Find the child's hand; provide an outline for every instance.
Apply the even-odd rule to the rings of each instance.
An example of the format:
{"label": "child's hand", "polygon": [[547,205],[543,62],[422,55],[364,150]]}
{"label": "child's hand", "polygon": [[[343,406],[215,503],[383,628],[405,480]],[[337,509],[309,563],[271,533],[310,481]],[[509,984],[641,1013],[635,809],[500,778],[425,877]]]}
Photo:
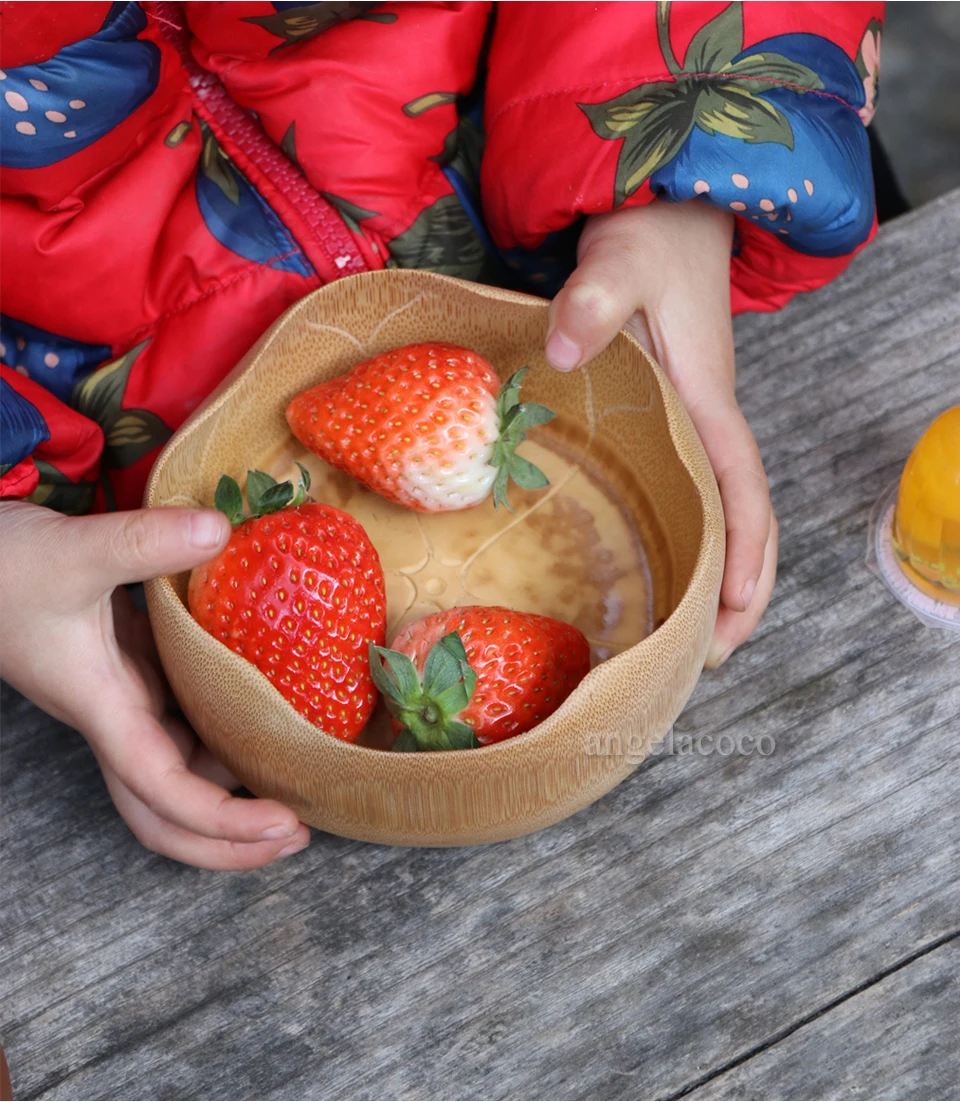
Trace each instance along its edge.
{"label": "child's hand", "polygon": [[69,519],[47,509],[22,502],[0,503],[0,605],[3,615],[0,663],[3,677],[47,712],[82,732],[95,752],[114,803],[142,845],[193,866],[222,869],[249,869],[306,846],[310,834],[290,809],[273,800],[251,800],[231,797],[227,789],[236,783],[182,724],[165,717],[163,681],[147,619],[135,609],[121,585],[187,569],[211,558],[227,541],[230,525],[221,513],[180,509],[158,509]]}
{"label": "child's hand", "polygon": [[717,478],[726,520],[727,544],[720,610],[706,665],[716,667],[753,632],[766,607],[775,581],[778,528],[758,447],[736,401],[734,351],[730,313],[729,270],[733,217],[695,201],[673,204],[657,201],[645,207],[623,209],[588,219],[578,249],[578,267],[551,305],[546,354],[555,368],[570,371],[599,353],[625,324],[659,361],[684,403],[701,438]]}

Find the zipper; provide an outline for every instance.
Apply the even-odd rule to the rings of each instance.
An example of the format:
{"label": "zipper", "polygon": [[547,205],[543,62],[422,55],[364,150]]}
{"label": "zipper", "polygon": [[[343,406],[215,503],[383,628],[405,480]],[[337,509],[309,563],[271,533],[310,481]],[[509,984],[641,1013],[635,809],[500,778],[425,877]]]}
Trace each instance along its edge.
{"label": "zipper", "polygon": [[191,53],[181,4],[167,0],[142,5],[159,26],[164,39],[176,48],[194,96],[194,111],[210,126],[224,150],[291,232],[324,283],[382,266],[368,263],[360,247],[338,211],[317,192],[277,146],[269,138],[251,115],[233,100],[217,76],[200,66]]}

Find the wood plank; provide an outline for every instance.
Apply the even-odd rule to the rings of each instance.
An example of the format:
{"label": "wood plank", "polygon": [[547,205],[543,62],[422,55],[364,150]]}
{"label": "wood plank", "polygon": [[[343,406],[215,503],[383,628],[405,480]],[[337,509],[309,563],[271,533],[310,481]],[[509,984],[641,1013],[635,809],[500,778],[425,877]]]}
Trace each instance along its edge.
{"label": "wood plank", "polygon": [[[659,755],[595,807],[537,836],[475,851],[394,850],[315,835],[311,849],[276,867],[249,874],[216,874],[182,867],[143,851],[119,823],[83,741],[4,688],[0,1030],[20,1098],[237,1098],[617,1098],[654,1097],[947,1096],[956,1083],[960,1029],[937,985],[955,968],[942,942],[960,926],[960,825],[955,796],[960,750],[960,639],[927,630],[896,603],[864,566],[867,514],[926,423],[960,395],[960,192],[886,227],[840,281],[774,315],[738,319],[739,393],[765,455],[781,525],[781,570],[772,607],[754,637],[721,671],[704,674],[675,731],[680,736],[774,737],[772,756]],[[920,1023],[912,1034],[890,1041],[896,1020]]]}
{"label": "wood plank", "polygon": [[713,1079],[684,1097],[710,1099],[837,1099],[955,1099],[960,1078],[960,1051],[944,1034],[944,1024],[960,1019],[960,943],[956,938],[880,978],[741,1065]]}

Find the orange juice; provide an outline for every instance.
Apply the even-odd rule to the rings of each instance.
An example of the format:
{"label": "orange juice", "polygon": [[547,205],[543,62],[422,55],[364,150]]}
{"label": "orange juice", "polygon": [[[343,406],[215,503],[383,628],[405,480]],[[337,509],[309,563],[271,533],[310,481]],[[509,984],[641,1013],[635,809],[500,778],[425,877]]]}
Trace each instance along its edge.
{"label": "orange juice", "polygon": [[904,572],[915,585],[939,600],[960,605],[960,406],[955,406],[942,414],[929,426],[911,453],[901,477],[893,529],[894,544]]}

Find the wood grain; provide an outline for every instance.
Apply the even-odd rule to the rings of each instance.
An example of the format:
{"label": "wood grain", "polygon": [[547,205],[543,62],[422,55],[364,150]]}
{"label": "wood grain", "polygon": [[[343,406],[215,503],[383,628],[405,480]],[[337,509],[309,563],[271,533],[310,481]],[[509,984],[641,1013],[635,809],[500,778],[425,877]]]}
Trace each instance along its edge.
{"label": "wood grain", "polygon": [[927,630],[893,600],[864,565],[867,514],[927,423],[960,398],[960,193],[887,226],[838,282],[774,315],[739,320],[740,396],[766,460],[781,524],[781,570],[772,606],[753,639],[719,671],[704,675],[676,727],[677,736],[773,736],[773,754],[740,756],[660,754],[592,808],[539,834],[480,849],[436,851],[380,847],[316,834],[311,849],[261,873],[226,875],[183,868],[141,850],[117,818],[82,740],[4,690],[1,1030],[18,1098],[319,1098],[955,1097],[960,1031],[953,986],[960,907],[960,825],[956,796],[960,756],[960,639]]}
{"label": "wood grain", "polygon": [[690,1098],[873,1099],[955,1099],[960,1078],[960,1053],[943,1026],[960,1018],[960,943],[954,939],[874,981],[781,1039],[777,1044],[690,1094]]}

